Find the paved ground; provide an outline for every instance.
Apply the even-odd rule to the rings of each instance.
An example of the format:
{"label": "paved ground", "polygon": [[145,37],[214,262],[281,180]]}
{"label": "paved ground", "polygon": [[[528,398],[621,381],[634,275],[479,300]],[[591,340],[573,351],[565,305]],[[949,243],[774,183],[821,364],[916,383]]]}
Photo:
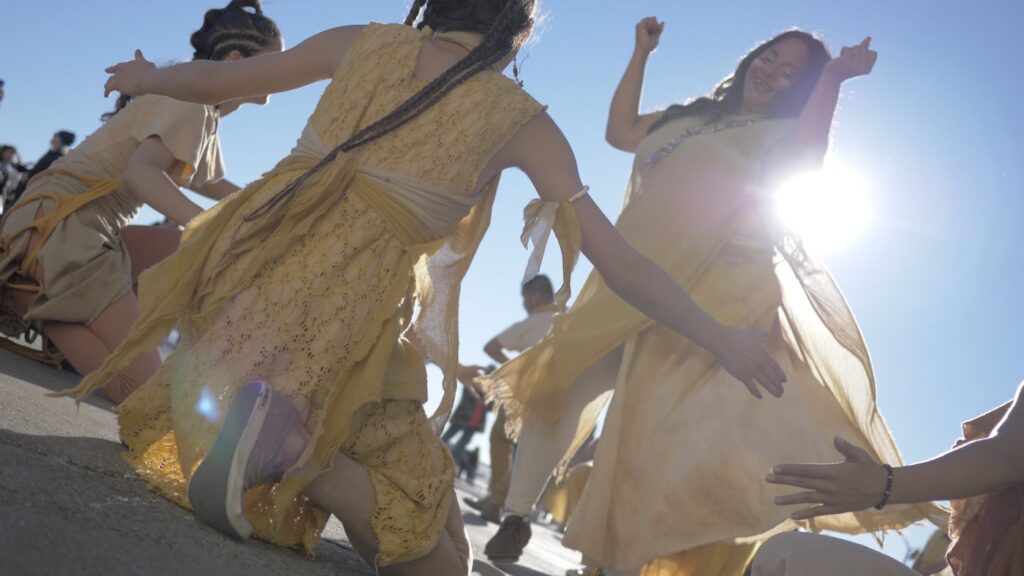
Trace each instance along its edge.
{"label": "paved ground", "polygon": [[[46,399],[45,392],[71,387],[78,379],[0,350],[0,575],[142,575],[151,576],[192,575],[369,575],[373,573],[353,552],[339,523],[332,519],[313,559],[258,541],[236,542],[201,524],[188,512],[151,493],[122,460],[111,405],[98,398],[91,398],[76,411],[73,401]],[[559,575],[574,567],[579,556],[561,547],[556,533],[545,528],[535,529],[534,540],[521,564],[495,566],[481,560],[483,545],[496,528],[467,512],[466,521],[478,560],[473,574],[483,576],[509,574],[514,576]],[[460,484],[460,496],[477,488]]]}

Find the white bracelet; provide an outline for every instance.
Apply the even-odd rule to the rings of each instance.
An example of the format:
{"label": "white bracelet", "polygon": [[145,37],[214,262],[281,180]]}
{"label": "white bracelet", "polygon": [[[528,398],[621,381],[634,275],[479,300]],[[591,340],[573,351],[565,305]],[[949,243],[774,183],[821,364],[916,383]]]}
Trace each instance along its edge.
{"label": "white bracelet", "polygon": [[584,186],[581,190],[569,198],[568,201],[569,203],[573,203],[582,198],[588,195],[590,188],[589,186]]}

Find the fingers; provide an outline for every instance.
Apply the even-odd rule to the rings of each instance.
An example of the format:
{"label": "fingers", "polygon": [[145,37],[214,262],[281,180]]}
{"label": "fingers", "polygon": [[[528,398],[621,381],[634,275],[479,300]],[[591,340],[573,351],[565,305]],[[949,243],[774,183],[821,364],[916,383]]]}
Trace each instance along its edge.
{"label": "fingers", "polygon": [[135,52],[135,60],[141,62],[145,62],[146,60],[141,50],[137,49]]}
{"label": "fingers", "polygon": [[866,50],[870,47],[871,40],[872,40],[870,36],[867,36],[858,46],[863,49]]}
{"label": "fingers", "polygon": [[756,384],[752,378],[748,378],[741,381],[746,386],[748,390],[755,398],[760,399],[764,399]]}
{"label": "fingers", "polygon": [[794,520],[807,520],[821,516],[825,516],[847,512],[850,511],[838,506],[833,506],[823,505],[796,512],[790,515],[790,518]]}
{"label": "fingers", "polygon": [[784,464],[773,467],[771,475],[776,477],[785,476],[796,476],[808,478],[823,479],[829,479],[833,477],[833,471],[836,464]]}
{"label": "fingers", "polygon": [[791,475],[786,475],[773,473],[765,476],[765,483],[790,486],[823,493],[828,493],[832,491],[830,483],[826,480],[815,478],[809,478],[805,476]]}
{"label": "fingers", "polygon": [[835,448],[846,457],[847,461],[866,463],[874,463],[874,460],[866,450],[850,443],[844,439],[837,436],[834,441]]}
{"label": "fingers", "polygon": [[773,500],[774,504],[780,506],[786,506],[804,504],[825,504],[826,496],[820,492],[816,491],[805,491],[797,493],[778,497]]}

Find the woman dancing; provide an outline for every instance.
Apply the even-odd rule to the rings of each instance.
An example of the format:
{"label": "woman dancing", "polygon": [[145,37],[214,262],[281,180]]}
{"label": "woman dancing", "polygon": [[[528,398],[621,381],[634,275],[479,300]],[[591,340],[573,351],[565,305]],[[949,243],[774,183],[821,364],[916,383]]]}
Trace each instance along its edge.
{"label": "woman dancing", "polygon": [[[154,93],[208,104],[291,89],[324,79],[331,79],[293,152],[260,180],[189,223],[178,252],[140,278],[141,317],[130,336],[107,362],[74,392],[80,395],[103,384],[137,353],[150,348],[178,324],[182,341],[160,370],[121,406],[119,422],[134,466],[156,489],[222,531],[244,538],[252,533],[279,544],[314,546],[329,513],[339,517],[359,554],[386,574],[467,574],[472,560],[454,493],[452,460],[438,436],[451,408],[457,365],[459,285],[487,226],[500,172],[516,166],[528,173],[543,200],[528,207],[536,238],[552,223],[562,244],[567,279],[580,246],[624,298],[677,330],[714,350],[739,378],[776,388],[784,376],[752,333],[727,329],[702,312],[667,275],[628,246],[584,191],[570,146],[541,105],[501,72],[531,32],[535,0],[430,0],[414,2],[406,24],[353,26],[328,30],[285,52],[237,62],[195,62],[159,69],[141,58],[112,67],[108,88],[132,94]],[[426,392],[425,358],[443,368],[445,394],[433,419],[423,411]],[[564,303],[569,289],[564,285],[557,298]]]}
{"label": "woman dancing", "polygon": [[[126,226],[145,202],[181,226],[203,211],[183,194],[179,187],[186,187],[217,201],[240,189],[225,178],[218,134],[220,120],[245,103],[266,103],[264,95],[221,102],[218,106],[198,104],[155,95],[142,97],[121,109],[130,99],[119,99],[118,110],[84,142],[31,181],[22,199],[4,216],[0,236],[0,323],[8,336],[17,336],[37,325],[81,375],[92,373],[123,340],[138,317],[138,301],[132,289],[142,271],[174,252],[181,236],[176,228]],[[197,61],[233,61],[282,50],[282,37],[276,24],[262,13],[259,0],[233,0],[226,8],[207,11],[202,27],[191,37]],[[106,397],[117,404],[122,401],[155,372],[161,362],[155,346],[139,355],[101,388]]]}
{"label": "woman dancing", "polygon": [[[744,392],[713,356],[655,324],[617,296],[597,274],[590,277],[570,311],[557,319],[546,340],[492,374],[490,397],[504,405],[512,429],[522,423],[504,522],[485,550],[492,560],[515,561],[530,538],[529,516],[553,468],[566,461],[592,429],[608,397],[615,390],[590,479],[568,530],[565,545],[582,551],[587,564],[618,573],[635,573],[646,563],[674,554],[653,573],[740,574],[765,534],[794,527],[771,503],[772,494],[759,479],[784,454],[826,455],[830,447],[817,436],[833,429],[856,438],[888,461],[899,461],[896,445],[875,406],[871,367],[858,327],[830,277],[792,242],[784,244],[761,201],[783,178],[821,163],[842,82],[870,72],[876,58],[868,39],[832,60],[822,42],[801,30],[788,31],[754,48],[710,96],[647,115],[638,112],[646,62],[659,41],[664,25],[651,17],[637,24],[635,52],[612,101],[606,138],[613,146],[637,155],[618,229],[631,244],[665,269],[704,309],[728,325],[770,334],[767,346],[788,376],[788,386],[767,388],[775,398],[761,402],[761,390],[747,382]],[[822,527],[849,532],[901,526],[920,518],[931,509],[900,507],[877,514],[839,516]],[[746,537],[752,544],[732,546]],[[776,250],[786,258],[776,263]]]}

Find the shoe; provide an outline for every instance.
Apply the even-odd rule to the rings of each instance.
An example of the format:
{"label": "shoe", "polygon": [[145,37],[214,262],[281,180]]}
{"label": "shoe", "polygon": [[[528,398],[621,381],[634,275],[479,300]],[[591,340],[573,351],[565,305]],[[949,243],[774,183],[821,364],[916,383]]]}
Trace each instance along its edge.
{"label": "shoe", "polygon": [[489,500],[483,504],[483,505],[479,512],[480,516],[487,521],[496,524],[501,524],[501,508],[494,500]]}
{"label": "shoe", "polygon": [[518,516],[511,515],[505,517],[501,524],[497,533],[486,543],[485,554],[492,562],[514,563],[519,560],[532,535],[532,531],[529,519]]}
{"label": "shoe", "polygon": [[482,511],[490,500],[490,496],[489,495],[482,498],[473,498],[468,496],[463,498],[463,502],[469,507],[479,512]]}
{"label": "shoe", "polygon": [[236,396],[212,448],[192,477],[188,486],[188,495],[193,511],[201,521],[226,534],[241,539],[247,539],[252,533],[252,528],[243,514],[245,492],[252,487],[280,480],[297,461],[303,450],[293,447],[285,451],[285,441],[299,433],[308,442],[308,435],[297,410],[289,397],[274,391],[266,382],[252,382],[241,389]]}

